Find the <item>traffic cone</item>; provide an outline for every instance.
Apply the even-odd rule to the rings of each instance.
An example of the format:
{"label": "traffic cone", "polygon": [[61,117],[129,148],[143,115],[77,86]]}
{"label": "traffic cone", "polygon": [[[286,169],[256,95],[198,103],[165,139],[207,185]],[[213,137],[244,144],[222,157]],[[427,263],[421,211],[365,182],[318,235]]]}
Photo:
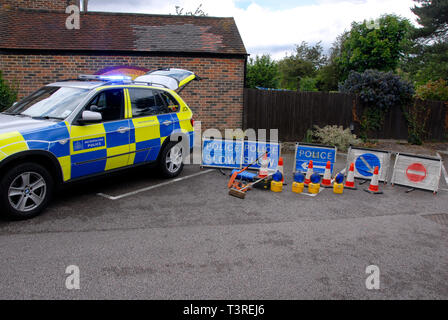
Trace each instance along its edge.
{"label": "traffic cone", "polygon": [[365,191],[373,194],[383,194],[383,192],[381,191],[379,191],[379,168],[377,165],[374,170],[374,173],[370,183],[370,185],[368,189],[365,189]]}
{"label": "traffic cone", "polygon": [[354,174],[354,163],[351,163],[350,166],[349,172],[348,172],[346,181],[345,186],[345,188],[352,189],[352,190],[356,190],[357,189],[355,185]]}
{"label": "traffic cone", "polygon": [[278,166],[278,171],[280,171],[282,175],[282,181],[280,181],[284,184],[282,185],[286,185],[285,183],[284,176],[283,161],[283,157],[279,157]]}
{"label": "traffic cone", "polygon": [[261,161],[261,166],[259,170],[258,176],[261,178],[264,178],[268,176],[268,166],[269,162],[267,157],[267,153],[265,153]]}
{"label": "traffic cone", "polygon": [[332,187],[331,180],[331,163],[329,160],[326,165],[325,171],[324,174],[322,181],[321,186],[325,188],[330,188]]}
{"label": "traffic cone", "polygon": [[313,161],[311,160],[310,159],[309,163],[305,179],[304,183],[307,187],[310,184],[311,180],[310,181],[311,176],[313,173]]}

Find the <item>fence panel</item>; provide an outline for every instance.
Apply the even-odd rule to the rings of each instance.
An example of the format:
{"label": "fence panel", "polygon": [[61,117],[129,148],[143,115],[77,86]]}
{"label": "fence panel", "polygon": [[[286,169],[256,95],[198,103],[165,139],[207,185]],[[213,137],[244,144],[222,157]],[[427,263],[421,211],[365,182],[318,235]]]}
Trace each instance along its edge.
{"label": "fence panel", "polygon": [[[308,129],[312,129],[315,124],[321,127],[327,125],[342,125],[345,129],[352,124],[356,124],[353,114],[355,110],[358,118],[362,115],[363,107],[356,96],[342,93],[313,92],[277,91],[250,89],[244,89],[244,114],[243,118],[244,128],[263,129],[279,129],[279,139],[283,141],[298,141],[304,138]],[[441,140],[446,139],[448,121],[447,104],[436,101],[423,101],[417,100],[417,104],[426,104],[430,109],[426,127],[426,139]],[[408,139],[407,124],[401,108],[393,108],[386,116],[381,130],[371,133],[372,138],[383,139]],[[355,133],[359,133],[359,124],[357,124]]]}

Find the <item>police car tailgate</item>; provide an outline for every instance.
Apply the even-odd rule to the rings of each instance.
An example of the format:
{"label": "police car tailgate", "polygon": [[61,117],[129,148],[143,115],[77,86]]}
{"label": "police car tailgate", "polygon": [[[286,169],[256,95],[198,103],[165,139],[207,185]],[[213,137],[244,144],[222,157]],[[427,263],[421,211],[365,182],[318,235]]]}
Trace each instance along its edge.
{"label": "police car tailgate", "polygon": [[154,86],[159,86],[173,90],[176,90],[183,87],[189,83],[194,80],[199,80],[200,78],[192,72],[184,69],[170,68],[166,68],[148,72],[148,73],[142,76],[138,77],[133,81],[138,82],[144,82]]}

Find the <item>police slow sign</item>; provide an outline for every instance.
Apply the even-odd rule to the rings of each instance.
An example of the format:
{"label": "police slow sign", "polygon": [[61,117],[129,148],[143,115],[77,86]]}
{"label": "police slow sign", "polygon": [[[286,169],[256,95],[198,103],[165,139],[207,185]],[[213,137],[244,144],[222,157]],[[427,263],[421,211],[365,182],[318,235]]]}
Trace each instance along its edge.
{"label": "police slow sign", "polygon": [[243,141],[227,140],[203,139],[202,158],[202,166],[206,167],[225,168],[233,169],[242,167],[241,166],[243,155]]}
{"label": "police slow sign", "polygon": [[295,160],[295,172],[306,172],[308,168],[309,161],[312,160],[313,162],[313,170],[315,173],[324,174],[326,165],[329,160],[331,163],[331,170],[333,173],[334,165],[336,160],[337,148],[335,147],[316,145],[312,144],[296,143]]}

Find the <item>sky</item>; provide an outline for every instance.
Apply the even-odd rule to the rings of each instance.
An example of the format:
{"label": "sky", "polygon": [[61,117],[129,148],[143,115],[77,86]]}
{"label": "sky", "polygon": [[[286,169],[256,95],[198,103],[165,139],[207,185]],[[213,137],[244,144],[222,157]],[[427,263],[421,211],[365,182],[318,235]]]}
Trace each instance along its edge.
{"label": "sky", "polygon": [[234,17],[244,43],[248,52],[252,56],[268,53],[275,59],[280,59],[294,50],[295,46],[303,41],[314,44],[320,41],[327,52],[338,35],[349,29],[352,22],[378,18],[383,14],[395,14],[407,18],[414,24],[416,18],[410,9],[414,4],[414,0],[254,0],[114,0],[89,0],[89,10],[161,14],[176,14],[176,5],[187,11],[194,11],[202,4],[201,9],[210,16],[227,17]]}

